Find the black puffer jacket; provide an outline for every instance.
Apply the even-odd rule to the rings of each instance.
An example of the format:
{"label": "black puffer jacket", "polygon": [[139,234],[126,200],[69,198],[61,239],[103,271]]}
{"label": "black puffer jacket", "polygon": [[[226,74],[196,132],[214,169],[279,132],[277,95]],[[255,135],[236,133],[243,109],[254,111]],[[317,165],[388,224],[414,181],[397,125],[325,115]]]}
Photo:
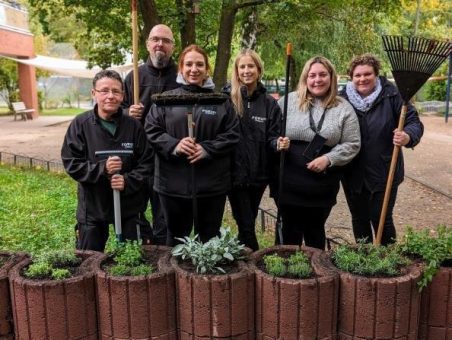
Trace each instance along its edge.
{"label": "black puffer jacket", "polygon": [[[361,133],[361,149],[357,157],[347,166],[344,180],[352,192],[360,192],[364,184],[372,192],[385,191],[393,149],[393,131],[397,128],[403,101],[396,87],[384,77],[380,77],[382,91],[371,107],[367,112],[362,112],[354,108],[359,120]],[[415,146],[419,143],[424,131],[423,125],[420,121],[416,109],[410,104],[407,111],[404,130],[410,137],[410,143],[405,146],[411,148]],[[404,175],[404,168],[403,155],[400,151],[397,163],[394,179],[394,185],[398,185],[403,181]],[[340,94],[346,99],[348,99],[345,88]]]}
{"label": "black puffer jacket", "polygon": [[233,186],[257,185],[268,184],[270,181],[270,170],[271,162],[275,162],[276,143],[280,133],[281,115],[281,110],[276,100],[266,93],[265,88],[260,82],[255,91],[248,97],[246,87],[241,88],[244,110],[243,115],[239,117],[240,141],[236,148],[234,153],[233,174]]}
{"label": "black puffer jacket", "polygon": [[[228,100],[221,104],[204,105],[197,105],[194,110],[186,105],[164,106],[153,105],[145,123],[145,128],[148,139],[156,152],[154,190],[165,195],[186,198],[192,197],[191,166],[185,156],[176,156],[174,150],[181,139],[188,136],[187,115],[188,110],[193,111],[193,120],[195,124],[194,133],[196,140],[204,149],[207,153],[207,157],[194,164],[195,171],[196,193],[197,197],[206,197],[224,194],[230,189],[231,177],[231,164],[232,152],[239,140],[238,121]],[[165,93],[162,95],[175,97],[188,96],[202,92],[210,94],[214,91],[200,88],[196,86],[185,86]]]}
{"label": "black puffer jacket", "polygon": [[121,172],[125,179],[125,189],[121,193],[121,212],[123,218],[127,218],[145,210],[149,193],[147,184],[149,180],[152,158],[143,128],[139,122],[133,118],[123,114],[121,108],[114,117],[117,127],[114,137],[101,125],[96,107],[92,110],[88,111],[76,117],[70,125],[65,136],[61,152],[61,156],[65,169],[70,176],[78,182],[78,196],[77,221],[81,223],[98,222],[113,222],[113,194],[109,178],[105,171],[106,157],[100,158],[95,156],[95,151],[116,150],[133,150],[133,156],[123,159],[123,167]]}
{"label": "black puffer jacket", "polygon": [[[138,70],[139,76],[139,93],[140,101],[144,106],[143,117],[142,115],[141,122],[143,126],[145,122],[145,118],[149,111],[152,105],[151,95],[160,93],[180,87],[180,84],[176,83],[177,71],[177,66],[171,58],[169,63],[165,68],[159,69],[155,68],[149,59],[146,63],[139,66]],[[125,92],[122,106],[128,114],[128,109],[133,103],[133,72],[130,72],[126,77],[124,82],[125,86]]]}

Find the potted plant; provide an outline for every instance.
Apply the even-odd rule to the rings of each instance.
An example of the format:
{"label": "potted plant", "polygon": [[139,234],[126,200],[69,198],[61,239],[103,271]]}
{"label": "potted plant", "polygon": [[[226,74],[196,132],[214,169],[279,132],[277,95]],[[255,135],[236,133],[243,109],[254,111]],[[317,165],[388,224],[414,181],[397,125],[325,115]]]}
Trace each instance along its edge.
{"label": "potted plant", "polygon": [[97,259],[94,265],[95,269],[98,298],[99,331],[101,339],[176,339],[176,321],[174,272],[169,264],[170,248],[161,246],[142,246],[136,241],[128,241],[124,243],[117,243],[111,252]]}
{"label": "potted plant", "polygon": [[417,285],[422,272],[421,267],[402,255],[400,250],[396,245],[386,246],[376,246],[359,242],[355,247],[344,245],[339,246],[331,252],[334,265],[338,268],[340,277],[340,286],[338,316],[338,334],[340,338],[349,339],[416,339],[417,334],[420,294]]}
{"label": "potted plant", "polygon": [[420,288],[423,288],[421,298],[421,305],[419,335],[418,339],[444,339],[452,334],[452,228],[443,226],[437,228],[436,232],[430,232],[429,228],[417,232],[410,228],[407,229],[401,246],[404,253],[422,259],[424,263],[424,272],[422,278],[419,282]]}
{"label": "potted plant", "polygon": [[60,250],[46,252],[32,258],[23,260],[11,269],[9,275],[16,339],[44,339],[48,340],[73,339],[95,339],[97,335],[97,323],[95,285],[91,266],[93,260],[99,253],[88,251]]}
{"label": "potted plant", "polygon": [[338,274],[325,266],[321,263],[327,260],[326,254],[320,250],[312,248],[286,245],[288,246],[275,246],[255,252],[252,256],[255,264],[256,328],[256,338],[263,339],[335,339],[337,323],[337,310],[339,283]]}
{"label": "potted plant", "polygon": [[220,228],[220,235],[203,244],[197,240],[197,236],[179,239],[182,243],[173,248],[171,263],[175,269],[176,281],[176,294],[178,322],[178,336],[182,339],[218,339],[222,338],[235,339],[254,339],[254,276],[245,260],[246,256],[244,246],[239,243],[236,237],[231,235],[230,230],[226,228]]}
{"label": "potted plant", "polygon": [[26,253],[15,253],[3,251],[0,251],[0,339],[14,339],[13,320],[9,286],[8,273],[13,266],[18,262],[22,260],[26,257]]}

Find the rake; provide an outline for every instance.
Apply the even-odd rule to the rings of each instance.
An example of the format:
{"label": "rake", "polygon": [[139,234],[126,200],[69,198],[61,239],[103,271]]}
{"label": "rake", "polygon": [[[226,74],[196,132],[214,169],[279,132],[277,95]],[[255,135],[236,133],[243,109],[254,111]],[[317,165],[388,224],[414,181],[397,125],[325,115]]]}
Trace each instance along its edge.
{"label": "rake", "polygon": [[[417,37],[387,36],[382,36],[384,49],[387,53],[392,68],[392,72],[399,91],[403,100],[403,104],[398,124],[398,131],[403,130],[409,101],[435,71],[452,52],[452,42],[444,42]],[[397,160],[401,147],[399,146],[394,146],[385,192],[377,233],[374,244],[380,245],[385,221],[390,194],[392,187]]]}

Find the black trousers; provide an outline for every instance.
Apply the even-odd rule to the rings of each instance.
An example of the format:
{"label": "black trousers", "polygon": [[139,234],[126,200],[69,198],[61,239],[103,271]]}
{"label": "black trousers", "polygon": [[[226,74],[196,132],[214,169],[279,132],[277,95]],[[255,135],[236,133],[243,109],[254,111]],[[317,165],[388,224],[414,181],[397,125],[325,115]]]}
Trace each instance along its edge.
{"label": "black trousers", "polygon": [[[76,248],[80,250],[93,250],[103,252],[109,236],[109,222],[98,222],[89,224],[77,223],[76,228]],[[136,215],[127,219],[123,219],[121,224],[122,226],[122,238],[125,240],[138,240],[137,224],[141,227],[142,218]]]}
{"label": "black trousers", "polygon": [[160,194],[160,201],[164,216],[168,229],[166,245],[173,246],[181,242],[174,238],[182,238],[190,235],[193,224],[195,229],[195,233],[198,234],[201,242],[206,242],[213,237],[219,235],[219,231],[221,226],[226,198],[225,194],[209,197],[197,198],[197,220],[194,222],[192,199],[181,198]]}
{"label": "black trousers", "polygon": [[283,225],[282,232],[284,244],[293,245],[300,245],[304,242],[306,246],[317,248],[324,250],[326,238],[325,233],[325,223],[331,211],[332,207],[309,207],[294,205],[281,205],[281,214]]}
{"label": "black trousers", "polygon": [[150,202],[153,220],[152,223],[152,243],[156,245],[165,245],[167,238],[167,227],[160,201],[159,194],[151,188]]}
{"label": "black trousers", "polygon": [[234,187],[228,195],[229,201],[231,205],[232,213],[238,227],[238,238],[240,242],[255,251],[259,249],[258,241],[257,241],[255,229],[255,222],[257,217],[259,205],[266,187],[266,185],[262,185],[258,186]]}
{"label": "black trousers", "polygon": [[[369,243],[373,242],[373,235],[376,235],[380,217],[384,196],[384,192],[379,192],[371,193],[367,188],[363,187],[360,193],[351,192],[346,183],[342,183],[349,208],[352,218],[353,233],[356,241],[362,239]],[[393,220],[393,209],[395,204],[398,187],[397,185],[392,188],[388,205],[381,242],[382,245],[386,245],[395,242],[396,236],[396,232]]]}

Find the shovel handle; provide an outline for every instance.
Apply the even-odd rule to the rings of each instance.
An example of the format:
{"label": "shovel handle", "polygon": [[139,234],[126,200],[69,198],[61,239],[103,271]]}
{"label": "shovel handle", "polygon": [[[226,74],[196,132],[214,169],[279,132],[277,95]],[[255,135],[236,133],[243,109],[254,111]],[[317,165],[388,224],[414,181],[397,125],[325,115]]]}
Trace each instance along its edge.
{"label": "shovel handle", "polygon": [[122,235],[121,214],[120,193],[120,191],[118,190],[113,190],[114,210],[115,231],[117,242],[122,242]]}

